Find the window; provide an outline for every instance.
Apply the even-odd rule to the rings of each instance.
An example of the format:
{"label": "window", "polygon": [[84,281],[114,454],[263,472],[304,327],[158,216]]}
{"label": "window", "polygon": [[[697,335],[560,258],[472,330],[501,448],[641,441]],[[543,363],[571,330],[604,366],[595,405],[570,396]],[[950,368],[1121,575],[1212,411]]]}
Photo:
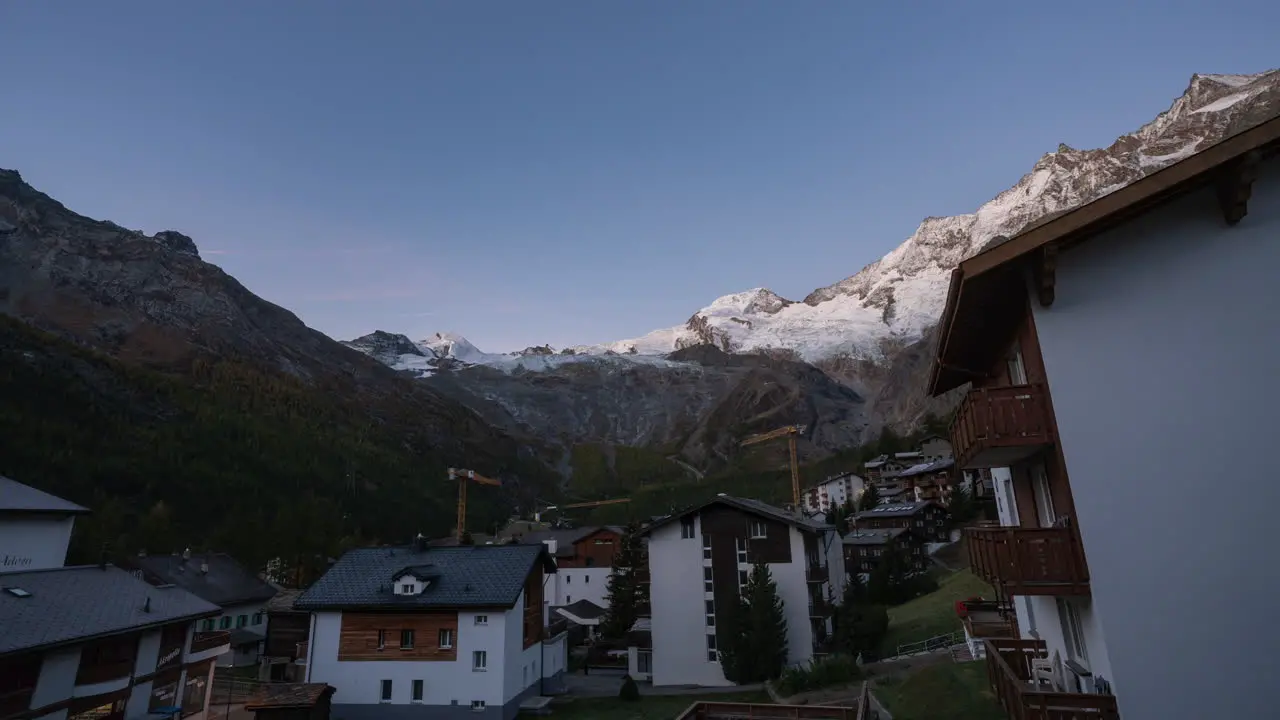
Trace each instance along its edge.
{"label": "window", "polygon": [[735,538],[735,544],[737,556],[738,565],[749,564],[748,554],[746,541],[741,538]]}
{"label": "window", "polygon": [[473,671],[483,671],[487,669],[487,651],[473,651]]}
{"label": "window", "polygon": [[1041,527],[1053,527],[1057,519],[1046,471],[1043,465],[1038,464],[1031,470],[1033,478],[1036,508]]}
{"label": "window", "polygon": [[392,701],[393,685],[392,680],[388,679],[383,679],[381,682],[381,686],[380,701],[386,703]]}
{"label": "window", "polygon": [[718,655],[716,649],[716,636],[713,634],[708,634],[706,642],[707,644],[707,656],[708,662],[718,662]]}
{"label": "window", "polygon": [[488,625],[488,619],[487,615],[475,615],[475,625]]}
{"label": "window", "polygon": [[202,623],[202,631],[213,631],[215,628],[216,620],[209,618],[211,619],[205,619]]}
{"label": "window", "polygon": [[522,667],[522,684],[527,686],[528,682],[528,675],[529,667],[530,666],[526,665]]}
{"label": "window", "polygon": [[706,600],[705,605],[705,618],[707,627],[711,628],[715,627],[714,600]]}
{"label": "window", "polygon": [[571,596],[567,595],[566,596],[566,604],[570,604],[572,603],[572,599]]}
{"label": "window", "polygon": [[565,584],[567,585],[571,583],[571,578],[572,576],[566,573],[565,578]]}
{"label": "window", "polygon": [[1088,666],[1088,658],[1081,619],[1075,604],[1060,597],[1056,598],[1063,634],[1067,647],[1069,657],[1082,665]]}
{"label": "window", "polygon": [[414,649],[415,631],[411,629],[402,629],[400,635],[400,649]]}
{"label": "window", "polygon": [[232,620],[230,616],[224,616],[219,619],[219,629],[224,630],[230,628]]}
{"label": "window", "polygon": [[237,616],[236,621],[236,629],[242,628],[247,626],[248,622],[248,618],[247,614],[242,614]]}
{"label": "window", "polygon": [[691,539],[695,536],[694,529],[694,520],[691,518],[685,518],[681,520],[681,535],[682,539]]}
{"label": "window", "polygon": [[422,702],[424,694],[424,681],[420,679],[416,679],[412,681],[412,695],[411,700],[414,702]]}
{"label": "window", "polygon": [[749,525],[750,533],[750,537],[753,539],[762,539],[767,537],[767,529],[765,524],[763,521],[755,520],[751,520]]}
{"label": "window", "polygon": [[703,557],[706,561],[712,559],[711,548],[711,539],[709,535],[704,533],[702,537]]}
{"label": "window", "polygon": [[252,625],[257,626],[261,625],[263,623],[264,615],[262,612],[256,612],[252,617]]}
{"label": "window", "polygon": [[411,583],[405,583],[401,585],[401,594],[414,594],[414,585]]}
{"label": "window", "polygon": [[386,644],[386,630],[377,630],[377,649],[381,649],[385,648]]}
{"label": "window", "polygon": [[704,592],[713,592],[713,572],[711,567],[704,567]]}
{"label": "window", "polygon": [[438,644],[440,649],[451,649],[453,646],[453,629],[440,629],[438,636]]}
{"label": "window", "polygon": [[476,712],[480,712],[486,710],[486,705],[485,701],[481,700],[473,700],[471,703],[471,707],[472,711]]}
{"label": "window", "polygon": [[585,583],[589,584],[590,580],[590,576],[589,575],[585,575],[584,578],[584,583]]}
{"label": "window", "polygon": [[1020,346],[1015,345],[1010,354],[1007,361],[1009,377],[1011,385],[1027,385],[1027,378]]}

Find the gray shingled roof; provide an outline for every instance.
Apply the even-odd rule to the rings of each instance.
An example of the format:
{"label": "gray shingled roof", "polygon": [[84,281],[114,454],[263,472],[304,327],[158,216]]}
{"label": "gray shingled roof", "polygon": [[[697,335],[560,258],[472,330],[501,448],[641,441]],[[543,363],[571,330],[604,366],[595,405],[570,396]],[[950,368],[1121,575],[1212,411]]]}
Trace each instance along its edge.
{"label": "gray shingled roof", "polygon": [[[174,584],[208,601],[223,607],[245,603],[266,602],[276,595],[277,589],[251,572],[226,553],[199,553],[184,561],[180,555],[152,555],[129,558],[124,564],[144,571],[149,577],[164,583]],[[201,572],[202,563],[208,563],[208,573]]]}
{"label": "gray shingled roof", "polygon": [[943,470],[950,469],[954,464],[953,458],[944,458],[939,460],[931,462],[919,463],[898,472],[884,475],[886,479],[907,477],[936,472]]}
{"label": "gray shingled roof", "polygon": [[842,539],[843,544],[850,545],[881,545],[908,531],[904,528],[890,528],[888,529],[856,529],[845,535]]}
{"label": "gray shingled roof", "polygon": [[85,514],[90,512],[87,508],[0,475],[0,512]]}
{"label": "gray shingled roof", "polygon": [[640,534],[646,535],[659,528],[686,516],[697,513],[714,504],[723,504],[750,513],[785,523],[799,530],[809,532],[820,532],[833,530],[834,526],[762,502],[754,499],[731,496],[721,493],[708,502],[668,516],[643,529]]}
{"label": "gray shingled roof", "polygon": [[[509,544],[453,547],[431,547],[418,552],[410,547],[357,549],[348,552],[295,602],[294,609],[311,611],[353,608],[511,607],[515,604],[535,563],[541,561],[548,572],[555,572],[555,567],[543,545]],[[440,575],[418,596],[399,596],[392,594],[392,577],[406,568],[431,564]]]}
{"label": "gray shingled roof", "polygon": [[903,503],[891,503],[879,505],[869,510],[860,512],[855,515],[855,520],[860,519],[879,517],[908,517],[916,514],[929,505],[941,506],[929,500],[915,502]]}
{"label": "gray shingled roof", "polygon": [[277,593],[263,608],[268,612],[295,612],[293,605],[297,598],[301,595],[303,591],[299,589],[286,589],[282,588]]}
{"label": "gray shingled roof", "polygon": [[[220,611],[217,606],[179,588],[156,588],[122,569],[109,565],[74,567],[7,573],[0,576],[0,640],[0,655],[52,646],[184,620],[215,615]],[[17,597],[7,590],[16,587],[30,593],[30,597]],[[146,599],[150,598],[150,612],[144,611]]]}

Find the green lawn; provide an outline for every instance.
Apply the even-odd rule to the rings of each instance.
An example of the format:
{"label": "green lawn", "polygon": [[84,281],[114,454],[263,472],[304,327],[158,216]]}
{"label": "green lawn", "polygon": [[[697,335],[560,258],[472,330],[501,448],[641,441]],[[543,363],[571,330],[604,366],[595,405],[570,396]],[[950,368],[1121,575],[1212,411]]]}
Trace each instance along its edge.
{"label": "green lawn", "polygon": [[886,678],[874,686],[874,692],[895,720],[1003,720],[1007,717],[987,684],[986,667],[984,661],[957,664],[945,663],[926,667],[902,679]]}
{"label": "green lawn", "polygon": [[551,715],[552,720],[672,720],[695,702],[736,702],[771,703],[768,694],[761,692],[749,693],[726,693],[722,694],[665,696],[645,696],[637,702],[625,702],[615,698],[579,698],[568,704],[555,706]]}
{"label": "green lawn", "polygon": [[920,641],[959,630],[962,626],[953,606],[956,601],[977,595],[989,598],[995,594],[992,588],[966,569],[940,578],[938,591],[914,599],[902,605],[889,609],[889,630],[881,646],[885,654],[892,654],[899,645]]}

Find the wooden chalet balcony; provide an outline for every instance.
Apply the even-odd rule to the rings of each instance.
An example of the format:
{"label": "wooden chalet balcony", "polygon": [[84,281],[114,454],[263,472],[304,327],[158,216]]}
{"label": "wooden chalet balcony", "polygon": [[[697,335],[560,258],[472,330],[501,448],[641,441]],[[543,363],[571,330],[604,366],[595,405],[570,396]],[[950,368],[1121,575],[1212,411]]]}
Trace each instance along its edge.
{"label": "wooden chalet balcony", "polygon": [[194,632],[189,653],[196,653],[216,648],[230,643],[230,633],[227,631],[201,631]]}
{"label": "wooden chalet balcony", "polygon": [[1055,687],[1044,681],[1032,683],[1031,662],[1033,658],[1046,659],[1047,655],[1044,642],[1039,640],[1005,639],[989,639],[984,641],[988,680],[997,698],[1012,720],[1119,720],[1118,706],[1114,695],[1087,693]]}
{"label": "wooden chalet balcony", "polygon": [[971,638],[1017,638],[1019,634],[1017,628],[1016,615],[1011,603],[987,600],[962,601],[967,613],[960,620]]}
{"label": "wooden chalet balcony", "polygon": [[974,573],[992,585],[999,585],[1006,595],[1080,595],[1089,593],[1089,574],[1079,536],[1073,527],[1048,528],[1012,527],[978,527],[966,529],[970,563]]}
{"label": "wooden chalet balcony", "polygon": [[812,583],[822,583],[829,581],[828,567],[811,562],[806,565],[806,581]]}
{"label": "wooden chalet balcony", "polygon": [[957,468],[968,469],[1002,467],[1014,464],[1054,442],[1053,427],[1048,409],[1046,388],[1042,383],[970,390],[958,409],[950,429],[951,440]]}

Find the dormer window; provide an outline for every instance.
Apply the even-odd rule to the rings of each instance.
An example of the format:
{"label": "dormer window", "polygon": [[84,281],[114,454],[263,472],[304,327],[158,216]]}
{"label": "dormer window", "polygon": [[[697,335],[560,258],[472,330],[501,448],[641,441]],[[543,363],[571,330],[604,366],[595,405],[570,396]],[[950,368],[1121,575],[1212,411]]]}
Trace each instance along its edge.
{"label": "dormer window", "polygon": [[409,595],[416,594],[415,590],[416,590],[414,583],[405,583],[400,585],[400,594]]}
{"label": "dormer window", "polygon": [[439,572],[431,565],[422,565],[405,568],[399,571],[392,578],[392,592],[398,596],[412,596],[419,595],[431,587],[433,581],[439,577]]}

